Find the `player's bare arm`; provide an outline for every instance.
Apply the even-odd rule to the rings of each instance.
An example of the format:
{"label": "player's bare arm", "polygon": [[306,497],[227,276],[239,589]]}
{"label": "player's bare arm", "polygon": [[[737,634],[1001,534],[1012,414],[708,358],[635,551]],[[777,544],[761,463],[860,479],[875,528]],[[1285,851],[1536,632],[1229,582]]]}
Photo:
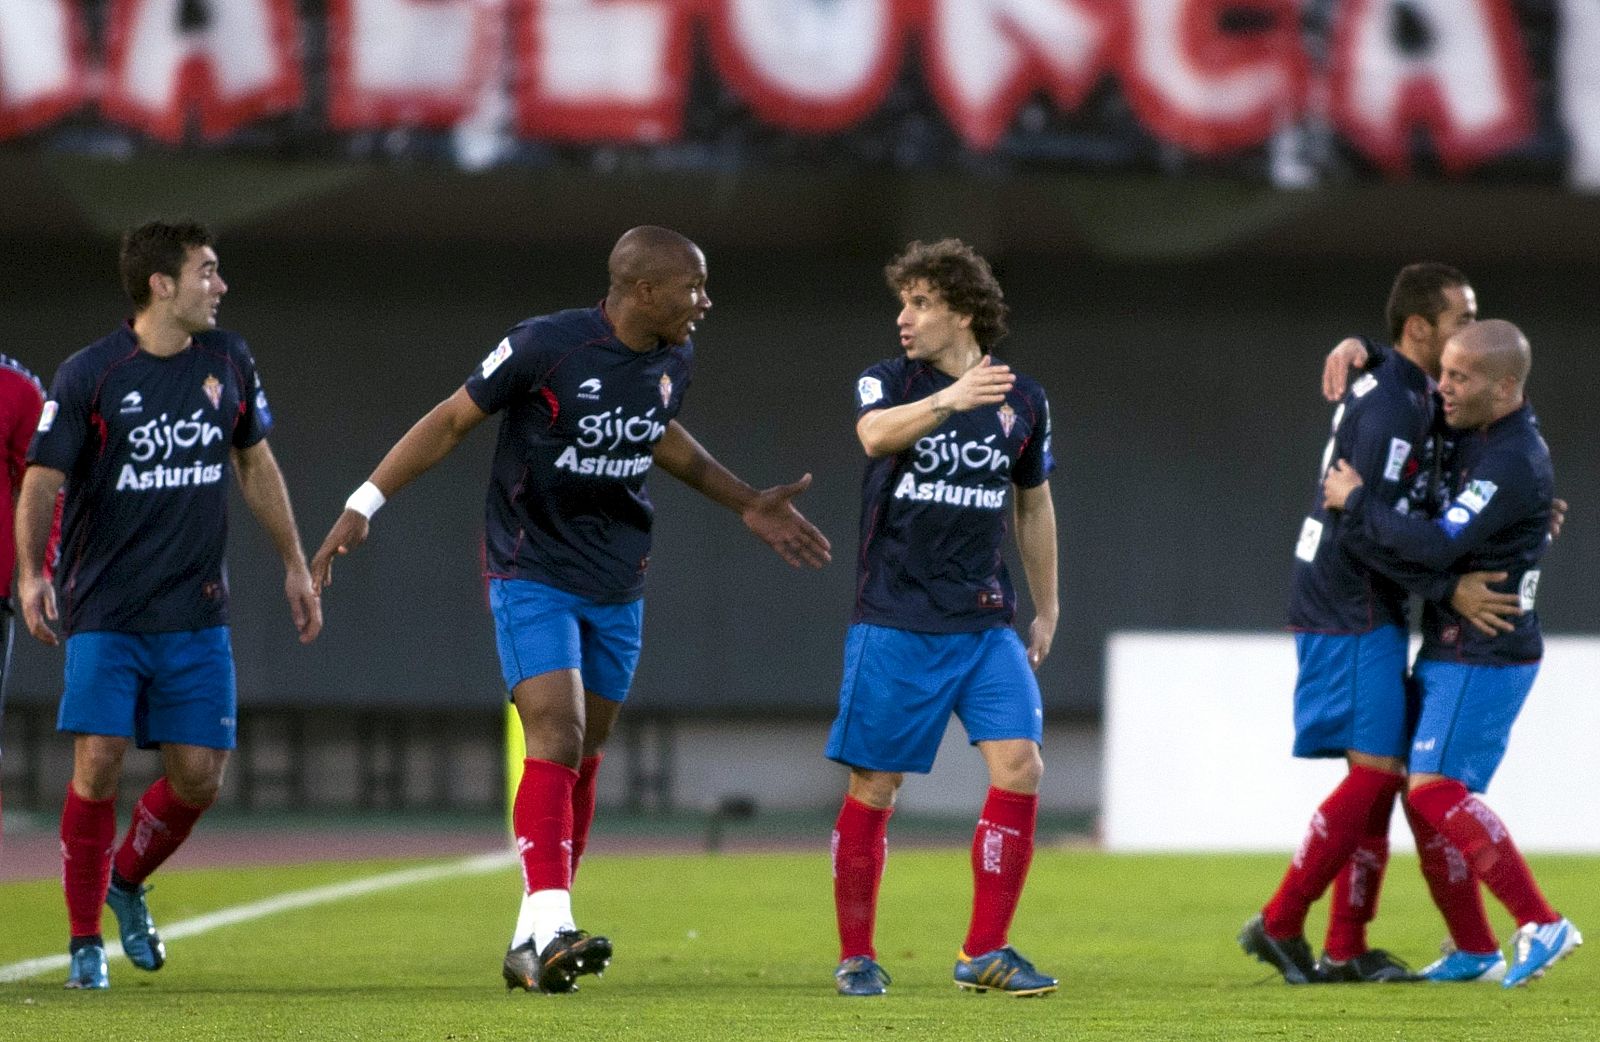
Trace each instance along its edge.
{"label": "player's bare arm", "polygon": [[1023,568],[1035,614],[1028,633],[1028,660],[1033,669],[1038,669],[1050,652],[1059,619],[1058,562],[1056,519],[1048,481],[1032,488],[1016,488],[1013,508],[1015,530]]}
{"label": "player's bare arm", "polygon": [[[423,416],[389,451],[368,479],[368,484],[375,487],[380,497],[378,503],[392,496],[443,459],[476,427],[487,417],[462,387]],[[365,542],[370,530],[370,513],[376,509],[376,503],[366,514],[346,505],[312,560],[311,573],[314,585],[319,590],[332,585],[332,562],[335,555],[345,555]]]}
{"label": "player's bare arm", "polygon": [[1360,339],[1351,337],[1341,341],[1327,356],[1322,377],[1322,391],[1326,401],[1335,402],[1341,400],[1347,388],[1348,376],[1351,369],[1365,367],[1370,354]]}
{"label": "player's bare arm", "polygon": [[322,627],[322,615],[319,590],[312,582],[284,480],[268,442],[264,439],[247,448],[233,450],[231,455],[241,493],[246,503],[268,534],[285,567],[285,593],[301,643],[309,643],[316,639]]}
{"label": "player's bare arm", "polygon": [[867,413],[857,423],[857,434],[866,453],[870,458],[878,458],[903,451],[944,423],[953,413],[969,411],[982,406],[1000,404],[1015,384],[1015,376],[1008,365],[994,362],[987,354],[950,386],[920,400]]}
{"label": "player's bare arm", "polygon": [[809,472],[793,483],[757,490],[736,476],[713,457],[674,419],[652,451],[656,465],[709,499],[740,514],[746,526],[792,566],[820,568],[831,560],[831,545],[824,535],[795,508],[791,500],[809,487],[812,479]]}
{"label": "player's bare arm", "polygon": [[35,465],[26,470],[18,497],[15,524],[15,540],[17,560],[17,597],[27,629],[39,642],[56,647],[60,640],[48,623],[59,619],[54,588],[44,575],[45,556],[54,519],[57,494],[65,481],[65,473],[51,468]]}

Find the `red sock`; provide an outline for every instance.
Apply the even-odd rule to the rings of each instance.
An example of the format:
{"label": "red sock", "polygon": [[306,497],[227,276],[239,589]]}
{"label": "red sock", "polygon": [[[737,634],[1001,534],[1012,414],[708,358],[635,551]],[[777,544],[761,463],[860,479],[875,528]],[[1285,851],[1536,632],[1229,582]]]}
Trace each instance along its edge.
{"label": "red sock", "polygon": [[1269,936],[1281,939],[1303,935],[1305,919],[1311,905],[1320,898],[1354,852],[1367,831],[1367,823],[1379,807],[1390,807],[1402,783],[1402,776],[1352,764],[1348,774],[1313,815],[1309,829],[1275,894],[1264,909],[1264,926]]}
{"label": "red sock", "polygon": [[1407,800],[1402,803],[1416,841],[1422,873],[1435,903],[1445,922],[1453,943],[1458,950],[1475,954],[1486,954],[1499,950],[1499,943],[1488,920],[1479,884],[1463,854],[1443,835],[1436,830]]}
{"label": "red sock", "polygon": [[573,795],[578,772],[564,765],[531,757],[524,760],[524,772],[515,797],[513,809],[513,828],[522,862],[526,892],[570,889],[572,865]]}
{"label": "red sock", "polygon": [[886,857],[886,833],[892,808],[877,809],[846,795],[832,837],[832,854],[836,916],[841,948],[841,960],[863,955],[876,959],[873,940],[878,892]]}
{"label": "red sock", "polygon": [[114,857],[114,867],[117,874],[128,883],[139,885],[184,842],[198,819],[209,805],[193,806],[179,800],[164,776],[155,781],[141,797],[134,809],[129,829]]}
{"label": "red sock", "polygon": [[71,936],[78,937],[100,935],[101,918],[111,871],[111,849],[116,833],[115,798],[93,801],[80,798],[69,783],[61,820],[61,834],[63,865],[63,882]]}
{"label": "red sock", "polygon": [[1546,901],[1504,824],[1489,808],[1453,779],[1446,779],[1411,790],[1408,798],[1419,813],[1462,852],[1474,874],[1507,909],[1518,924],[1556,922],[1560,917]]}
{"label": "red sock", "polygon": [[584,853],[595,810],[595,798],[597,774],[604,756],[602,751],[582,759],[573,791],[572,874],[574,878],[579,864]]}
{"label": "red sock", "polygon": [[968,933],[962,949],[968,956],[976,956],[1005,946],[1010,925],[1019,900],[1033,854],[1038,795],[1012,792],[991,786],[975,832],[971,852],[971,860],[974,882],[974,900]]}
{"label": "red sock", "polygon": [[1335,880],[1325,944],[1326,955],[1337,961],[1346,961],[1369,950],[1365,927],[1376,917],[1382,883],[1390,853],[1388,834],[1396,795],[1398,786],[1388,800],[1374,803],[1367,819],[1364,834]]}

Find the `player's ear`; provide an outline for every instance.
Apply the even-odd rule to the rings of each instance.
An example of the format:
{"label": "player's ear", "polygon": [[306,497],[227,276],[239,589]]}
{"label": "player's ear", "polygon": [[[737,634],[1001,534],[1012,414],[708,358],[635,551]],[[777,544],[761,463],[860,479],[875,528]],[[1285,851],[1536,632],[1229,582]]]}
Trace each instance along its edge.
{"label": "player's ear", "polygon": [[1403,335],[1418,341],[1426,341],[1432,333],[1434,326],[1423,316],[1419,314],[1413,314],[1406,318],[1403,327]]}
{"label": "player's ear", "polygon": [[177,280],[173,277],[157,271],[149,276],[150,297],[152,301],[169,299],[176,294]]}

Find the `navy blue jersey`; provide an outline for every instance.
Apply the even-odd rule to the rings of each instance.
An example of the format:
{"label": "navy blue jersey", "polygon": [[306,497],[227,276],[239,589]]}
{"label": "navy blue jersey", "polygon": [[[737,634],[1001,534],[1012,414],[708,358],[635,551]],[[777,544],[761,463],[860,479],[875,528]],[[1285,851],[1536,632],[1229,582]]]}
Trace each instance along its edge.
{"label": "navy blue jersey", "polygon": [[492,577],[533,580],[603,603],[621,603],[641,597],[651,544],[653,506],[644,487],[656,446],[680,408],[691,377],[693,344],[663,345],[639,353],[618,340],[601,306],[532,318],[516,325],[465,382],[466,391],[486,413],[504,412],[493,463],[486,509],[487,572]]}
{"label": "navy blue jersey", "polygon": [[1319,467],[1312,511],[1303,523],[1296,549],[1289,618],[1291,628],[1299,631],[1357,635],[1385,625],[1407,626],[1407,591],[1427,597],[1448,596],[1450,578],[1438,572],[1394,560],[1364,561],[1355,548],[1340,538],[1340,529],[1350,523],[1341,513],[1327,510],[1322,499],[1321,480],[1336,459],[1346,459],[1359,474],[1377,508],[1398,513],[1427,508],[1429,491],[1435,483],[1440,447],[1435,428],[1435,403],[1432,379],[1400,352],[1390,350],[1369,370],[1354,380],[1333,415],[1332,434]]}
{"label": "navy blue jersey", "polygon": [[107,631],[150,633],[207,628],[227,622],[227,585],[224,558],[227,524],[226,472],[232,448],[247,448],[267,437],[272,421],[251,354],[242,338],[219,329],[196,333],[186,349],[165,359],[142,350],[128,325],[72,356],[58,370],[29,451],[29,461],[67,474],[57,577],[64,632]]}
{"label": "navy blue jersey", "polygon": [[[1012,623],[1016,595],[1001,550],[1008,523],[1011,485],[1030,489],[1043,483],[1054,468],[1048,402],[1040,385],[1020,373],[1003,403],[955,413],[905,451],[868,462],[863,484],[857,598],[853,621],[931,633],[971,632]],[[926,363],[900,357],[867,368],[857,382],[857,420],[869,411],[915,402],[954,384],[954,379]]]}
{"label": "navy blue jersey", "polygon": [[1480,431],[1458,432],[1446,468],[1450,498],[1437,518],[1401,515],[1385,508],[1362,487],[1348,498],[1344,512],[1353,526],[1346,538],[1364,554],[1382,553],[1429,569],[1458,573],[1505,570],[1509,576],[1497,589],[1520,593],[1523,612],[1512,631],[1489,638],[1461,620],[1443,599],[1428,602],[1424,609],[1422,658],[1478,664],[1501,665],[1535,662],[1542,657],[1542,639],[1535,604],[1539,575],[1538,563],[1549,541],[1548,529],[1554,489],[1553,465],[1530,406],[1526,405]]}

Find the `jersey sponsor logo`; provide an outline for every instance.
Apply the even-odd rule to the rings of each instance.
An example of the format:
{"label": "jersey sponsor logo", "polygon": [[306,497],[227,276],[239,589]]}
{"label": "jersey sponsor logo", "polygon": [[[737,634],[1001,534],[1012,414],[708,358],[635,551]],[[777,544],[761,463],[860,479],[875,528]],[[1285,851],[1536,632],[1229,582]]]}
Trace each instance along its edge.
{"label": "jersey sponsor logo", "polygon": [[942,470],[946,476],[953,476],[964,467],[971,470],[987,471],[991,473],[1010,472],[1011,460],[1002,448],[991,445],[996,436],[991,435],[981,441],[958,441],[951,431],[921,438],[915,443],[912,464],[919,474],[932,474]]}
{"label": "jersey sponsor logo", "polygon": [[1403,439],[1397,438],[1391,438],[1388,457],[1384,471],[1384,480],[1394,482],[1400,480],[1404,472],[1405,464],[1411,453],[1412,447],[1411,443]]}
{"label": "jersey sponsor logo", "polygon": [[37,428],[37,433],[48,433],[51,429],[59,409],[58,403],[53,400],[47,400],[42,408]]}
{"label": "jersey sponsor logo", "polygon": [[220,408],[223,387],[220,381],[213,375],[208,375],[201,387],[214,408]]}
{"label": "jersey sponsor logo", "polygon": [[123,396],[119,412],[124,415],[142,412],[142,393],[136,389]]}
{"label": "jersey sponsor logo", "polygon": [[1313,562],[1320,546],[1324,527],[1322,522],[1314,518],[1307,517],[1304,521],[1295,549],[1295,557],[1308,563]]}
{"label": "jersey sponsor logo", "polygon": [[503,338],[496,347],[483,361],[480,366],[482,378],[487,379],[512,355],[512,349],[508,338]]}
{"label": "jersey sponsor logo", "polygon": [[208,464],[197,462],[191,464],[173,467],[159,465],[145,470],[136,470],[132,464],[124,464],[119,474],[116,486],[116,491],[135,491],[142,492],[154,490],[212,485],[220,482],[223,477],[223,463]]}
{"label": "jersey sponsor logo", "polygon": [[663,373],[659,381],[659,390],[663,408],[669,407],[673,390],[673,382],[668,374]]}
{"label": "jersey sponsor logo", "polygon": [[568,446],[558,457],[554,465],[558,469],[562,469],[581,476],[625,479],[638,476],[647,472],[653,464],[653,455],[647,454],[614,458],[606,454],[595,456],[579,457],[576,447]]}
{"label": "jersey sponsor logo", "polygon": [[1371,373],[1364,375],[1351,386],[1350,393],[1356,399],[1363,397],[1378,386],[1378,379]]}
{"label": "jersey sponsor logo", "polygon": [[170,422],[166,413],[129,431],[130,457],[136,462],[147,462],[155,458],[158,451],[164,461],[171,458],[175,450],[209,446],[223,439],[224,433],[220,426],[202,420],[202,410],[197,410],[188,418]]}
{"label": "jersey sponsor logo", "polygon": [[1482,480],[1476,480],[1469,483],[1467,487],[1457,496],[1457,503],[1476,513],[1482,511],[1497,491],[1497,485],[1493,482]]}
{"label": "jersey sponsor logo", "polygon": [[1008,404],[1002,404],[996,412],[1004,435],[1009,438],[1016,421],[1016,411]]}
{"label": "jersey sponsor logo", "polygon": [[656,409],[652,407],[641,416],[627,417],[623,416],[623,408],[619,406],[609,411],[585,416],[578,421],[579,436],[575,439],[579,447],[587,449],[603,448],[613,450],[624,444],[653,444],[665,434],[666,425],[655,417]]}
{"label": "jersey sponsor logo", "polygon": [[1537,591],[1541,574],[1540,570],[1534,569],[1525,573],[1519,586],[1520,607],[1525,611],[1535,610]]}
{"label": "jersey sponsor logo", "polygon": [[962,508],[974,508],[988,510],[1000,510],[1005,506],[1006,492],[1004,488],[993,490],[966,486],[942,480],[930,482],[918,482],[912,474],[906,472],[897,484],[893,495],[893,499],[917,502],[937,503]]}
{"label": "jersey sponsor logo", "polygon": [[595,401],[599,400],[602,387],[602,381],[594,376],[583,381],[579,386],[577,397],[581,399]]}
{"label": "jersey sponsor logo", "polygon": [[876,378],[863,376],[858,381],[857,390],[859,405],[864,406],[875,404],[884,398],[882,381]]}

